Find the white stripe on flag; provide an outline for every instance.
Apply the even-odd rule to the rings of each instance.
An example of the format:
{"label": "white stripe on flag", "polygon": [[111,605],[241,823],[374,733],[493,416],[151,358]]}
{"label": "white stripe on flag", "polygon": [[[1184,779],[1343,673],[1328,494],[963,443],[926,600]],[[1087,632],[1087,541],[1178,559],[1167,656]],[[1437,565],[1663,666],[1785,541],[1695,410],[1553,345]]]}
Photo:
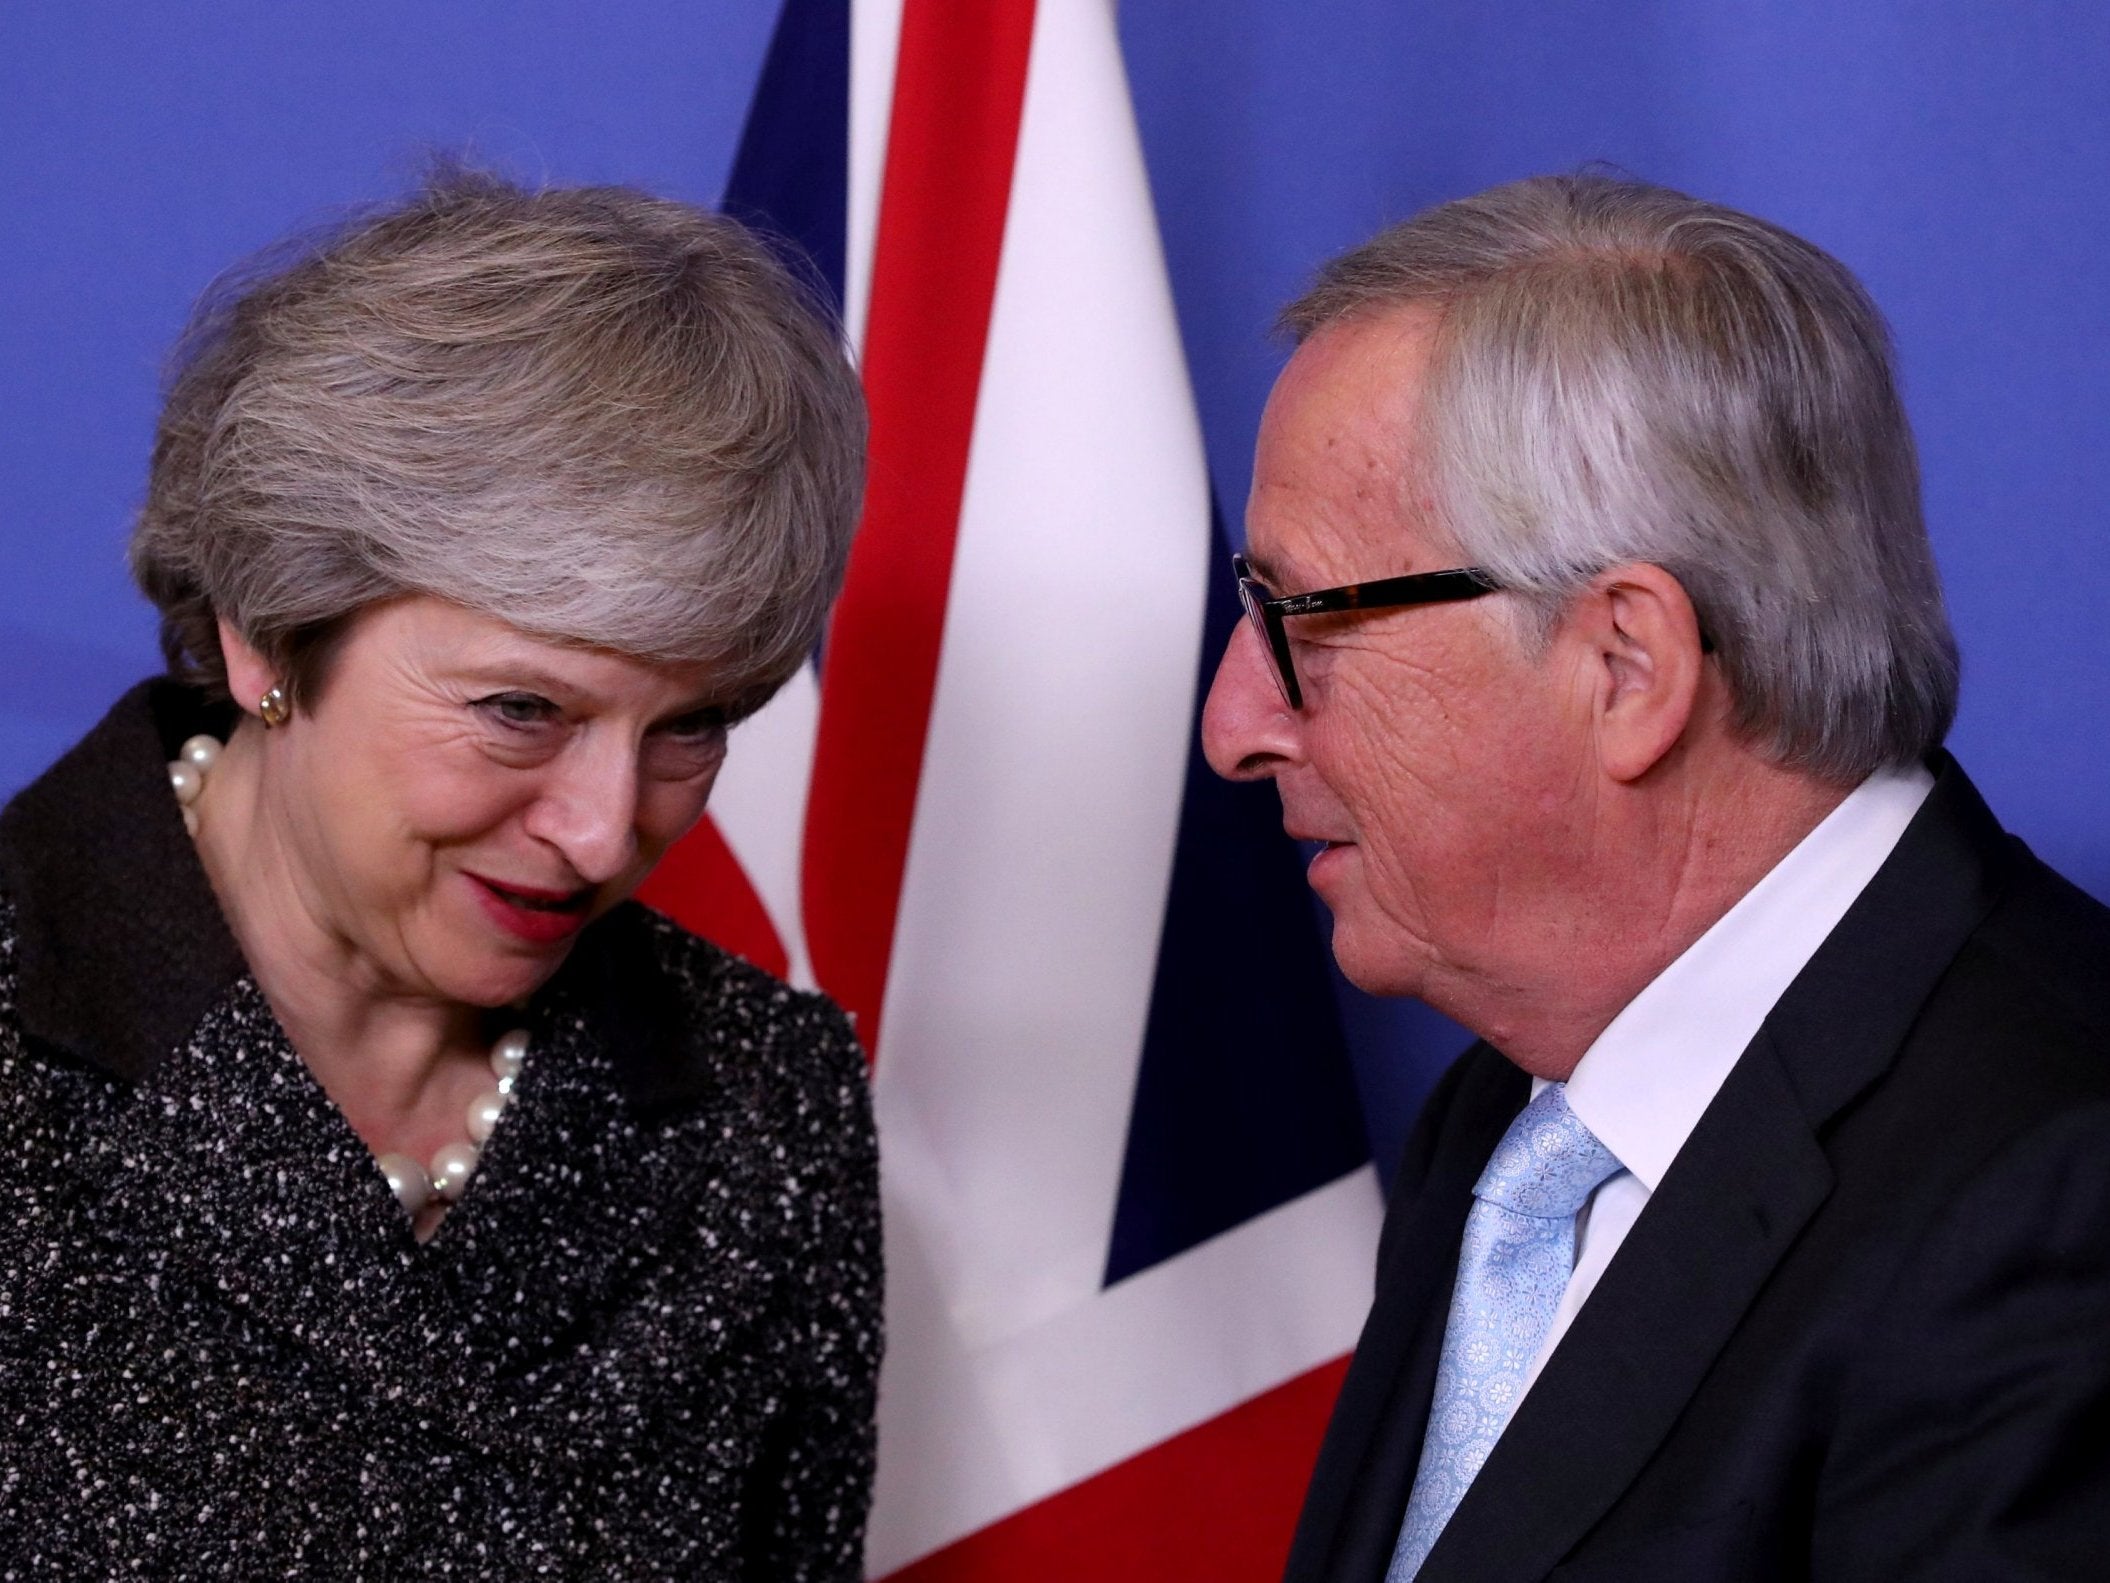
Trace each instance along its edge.
{"label": "white stripe on flag", "polygon": [[949,1198],[943,1236],[923,1247],[956,1322],[982,1341],[999,1339],[1095,1296],[1102,1282],[1189,753],[1209,534],[1208,480],[1107,5],[1056,1],[1038,6],[1015,172],[968,469],[941,661],[887,993],[887,1036],[876,1078],[882,1127],[941,1162]]}
{"label": "white stripe on flag", "polygon": [[820,691],[811,665],[802,667],[761,711],[734,728],[724,767],[711,795],[710,813],[768,915],[788,956],[790,981],[803,988],[813,987],[814,979],[804,936],[800,880],[804,821],[818,724]]}
{"label": "white stripe on flag", "polygon": [[975,1346],[953,1325],[916,1255],[921,1244],[889,1224],[889,1333],[878,1491],[867,1544],[868,1575],[883,1576],[1351,1351],[1370,1300],[1370,1273],[1382,1212],[1373,1169],[1366,1167],[1139,1274],[1006,1343]]}
{"label": "white stripe on flag", "polygon": [[846,196],[845,299],[844,323],[849,345],[860,349],[864,345],[881,190],[902,17],[902,0],[851,0],[848,190]]}

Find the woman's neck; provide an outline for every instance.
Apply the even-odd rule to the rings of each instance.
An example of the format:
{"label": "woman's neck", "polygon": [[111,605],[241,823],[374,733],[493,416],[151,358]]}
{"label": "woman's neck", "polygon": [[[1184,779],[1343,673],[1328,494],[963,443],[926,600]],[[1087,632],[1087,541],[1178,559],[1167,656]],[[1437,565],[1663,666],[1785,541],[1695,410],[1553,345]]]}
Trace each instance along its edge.
{"label": "woman's neck", "polygon": [[465,1056],[481,1070],[484,1017],[478,1008],[393,992],[347,930],[332,919],[330,876],[312,873],[292,824],[298,810],[267,764],[261,726],[245,718],[218,756],[197,803],[197,850],[233,933],[263,993],[306,1065],[370,1146],[380,1151],[400,1148],[436,1108],[451,1116]]}

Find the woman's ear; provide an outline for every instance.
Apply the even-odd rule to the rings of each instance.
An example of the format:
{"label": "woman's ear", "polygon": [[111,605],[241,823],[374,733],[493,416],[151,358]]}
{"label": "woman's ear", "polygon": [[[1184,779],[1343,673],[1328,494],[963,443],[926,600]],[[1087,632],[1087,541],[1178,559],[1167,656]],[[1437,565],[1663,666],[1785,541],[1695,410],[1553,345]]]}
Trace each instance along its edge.
{"label": "woman's ear", "polygon": [[218,633],[230,691],[238,707],[248,714],[258,715],[261,700],[281,684],[274,669],[225,617],[218,619]]}
{"label": "woman's ear", "polygon": [[1668,572],[1649,563],[1614,568],[1594,579],[1584,596],[1580,634],[1591,644],[1598,673],[1596,739],[1601,768],[1611,778],[1625,784],[1642,778],[1671,752],[1693,723],[1703,677],[1704,653],[1696,612],[1681,584]]}

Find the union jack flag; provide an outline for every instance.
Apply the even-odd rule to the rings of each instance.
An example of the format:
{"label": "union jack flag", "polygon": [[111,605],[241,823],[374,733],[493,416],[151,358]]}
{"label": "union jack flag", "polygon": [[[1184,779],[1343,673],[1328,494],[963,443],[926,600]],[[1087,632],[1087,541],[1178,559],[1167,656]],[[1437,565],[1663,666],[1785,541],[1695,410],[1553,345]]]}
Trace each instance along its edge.
{"label": "union jack flag", "polygon": [[889,1330],[870,1574],[914,1583],[1192,1577],[1255,1583],[1277,1576],[1321,1429],[1364,1311],[1381,1204],[1309,898],[1270,789],[1219,783],[1200,760],[1196,726],[1205,680],[1237,617],[1109,0],[786,0],[727,194],[726,208],[792,241],[840,305],[872,406],[867,512],[822,660],[738,733],[708,821],[668,857],[645,898],[783,976],[826,988],[854,1014],[872,1057],[887,1220]]}

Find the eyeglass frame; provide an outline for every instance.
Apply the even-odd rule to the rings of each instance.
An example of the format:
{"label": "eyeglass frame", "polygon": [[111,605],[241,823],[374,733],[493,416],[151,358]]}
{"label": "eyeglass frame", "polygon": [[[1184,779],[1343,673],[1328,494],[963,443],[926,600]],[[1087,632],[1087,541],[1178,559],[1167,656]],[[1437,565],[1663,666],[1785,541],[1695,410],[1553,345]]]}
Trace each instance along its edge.
{"label": "eyeglass frame", "polygon": [[1293,710],[1302,708],[1302,689],[1297,679],[1284,620],[1289,616],[1382,610],[1467,601],[1502,590],[1498,581],[1483,567],[1462,567],[1391,577],[1279,597],[1253,574],[1244,554],[1234,553],[1232,563],[1245,613],[1270,661],[1275,683],[1286,704]]}

